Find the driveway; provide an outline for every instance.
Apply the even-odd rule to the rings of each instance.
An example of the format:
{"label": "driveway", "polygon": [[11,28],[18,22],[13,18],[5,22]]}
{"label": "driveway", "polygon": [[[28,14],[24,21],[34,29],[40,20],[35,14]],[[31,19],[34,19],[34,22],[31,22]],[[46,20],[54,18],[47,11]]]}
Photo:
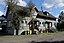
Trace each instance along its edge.
{"label": "driveway", "polygon": [[43,35],[45,34],[33,35],[26,35],[14,36],[0,36],[0,43],[39,43],[46,42],[44,43],[49,42],[49,43],[54,42],[63,42],[64,40],[64,32],[60,32],[62,33],[49,34]]}

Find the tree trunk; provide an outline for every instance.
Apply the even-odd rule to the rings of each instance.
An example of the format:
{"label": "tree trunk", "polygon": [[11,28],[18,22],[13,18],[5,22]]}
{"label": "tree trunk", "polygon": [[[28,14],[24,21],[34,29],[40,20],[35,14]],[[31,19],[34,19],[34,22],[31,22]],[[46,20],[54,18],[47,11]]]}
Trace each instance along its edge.
{"label": "tree trunk", "polygon": [[18,35],[18,29],[16,29],[16,35]]}

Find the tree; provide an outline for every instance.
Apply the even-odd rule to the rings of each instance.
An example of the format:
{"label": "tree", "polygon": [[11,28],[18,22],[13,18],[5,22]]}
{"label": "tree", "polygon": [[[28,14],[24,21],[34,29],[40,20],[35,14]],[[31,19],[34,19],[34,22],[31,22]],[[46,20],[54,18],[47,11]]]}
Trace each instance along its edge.
{"label": "tree", "polygon": [[32,22],[28,25],[31,25],[30,30],[32,30],[32,33],[34,33],[35,25],[36,25],[35,22],[35,18],[33,18],[34,14],[35,10],[34,12],[35,8],[34,10],[35,6],[35,4],[31,1],[33,0],[29,0],[28,6],[30,11],[30,15],[31,21],[29,22]]}
{"label": "tree", "polygon": [[36,6],[35,5],[32,1],[33,0],[29,0],[28,6],[30,11],[30,17],[33,18],[34,11],[33,10],[35,9],[32,9]]}
{"label": "tree", "polygon": [[59,21],[58,19],[59,22],[57,26],[58,30],[64,31],[64,12],[62,11],[61,10],[59,17]]}
{"label": "tree", "polygon": [[60,19],[63,20],[64,20],[64,12],[62,10],[59,16]]}
{"label": "tree", "polygon": [[[7,16],[11,15],[10,19],[11,18],[10,20],[12,25],[12,26],[13,28],[13,25],[16,30],[16,34],[18,35],[19,23],[19,17],[17,9],[17,6],[18,0],[6,0],[6,3],[8,7],[8,15]],[[6,18],[9,19],[9,17]],[[8,22],[8,24],[9,24],[9,23]]]}

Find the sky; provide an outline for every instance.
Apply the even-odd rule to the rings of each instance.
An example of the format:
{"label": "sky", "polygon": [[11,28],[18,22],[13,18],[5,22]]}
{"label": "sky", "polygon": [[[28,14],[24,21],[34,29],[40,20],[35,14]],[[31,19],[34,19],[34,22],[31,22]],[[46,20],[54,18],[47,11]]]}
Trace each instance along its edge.
{"label": "sky", "polygon": [[5,14],[6,10],[6,8],[4,0],[0,0],[0,16]]}
{"label": "sky", "polygon": [[[64,0],[32,0],[32,1],[36,6],[38,10],[41,10],[41,6],[42,6],[43,11],[48,11],[49,12],[53,15],[57,17],[58,17],[58,16],[63,9],[64,11]],[[6,8],[6,4],[5,4],[4,0],[0,0],[0,13],[1,13],[5,15]],[[20,3],[16,4],[22,6],[26,6],[29,1],[30,0],[19,0]]]}
{"label": "sky", "polygon": [[[64,0],[32,0],[32,1],[40,11],[41,10],[41,6],[42,6],[43,11],[47,11],[53,15],[53,16],[58,17],[61,11],[64,11]],[[24,1],[29,2],[29,0],[28,1],[26,0]]]}

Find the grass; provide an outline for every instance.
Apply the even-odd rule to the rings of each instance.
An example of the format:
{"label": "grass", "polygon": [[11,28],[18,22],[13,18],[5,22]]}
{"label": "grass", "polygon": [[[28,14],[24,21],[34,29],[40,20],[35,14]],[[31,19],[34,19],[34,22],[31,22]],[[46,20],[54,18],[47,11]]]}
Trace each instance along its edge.
{"label": "grass", "polygon": [[47,33],[42,33],[42,35],[48,35],[56,34],[60,33],[58,34],[64,33],[64,31],[62,32],[56,31],[58,32],[50,33],[51,32]]}

